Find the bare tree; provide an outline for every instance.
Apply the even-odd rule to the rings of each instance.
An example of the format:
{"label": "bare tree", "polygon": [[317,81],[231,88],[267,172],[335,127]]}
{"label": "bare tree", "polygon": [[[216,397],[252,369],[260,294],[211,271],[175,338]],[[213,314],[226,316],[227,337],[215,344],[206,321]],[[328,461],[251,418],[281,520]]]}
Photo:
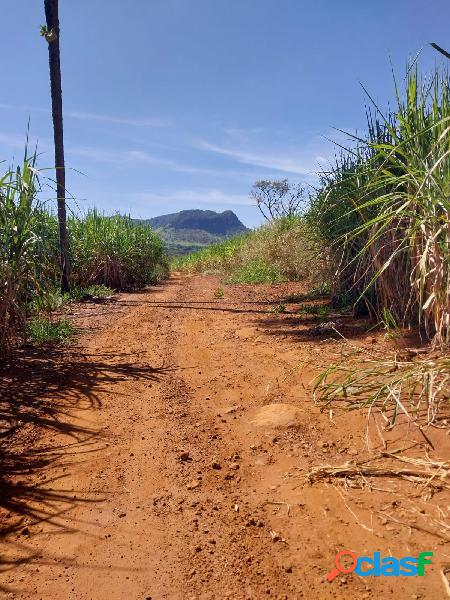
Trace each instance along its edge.
{"label": "bare tree", "polygon": [[258,208],[267,221],[282,217],[290,217],[299,214],[305,202],[305,190],[301,184],[290,184],[286,178],[282,180],[260,180],[255,183],[250,193],[250,195],[255,201]]}
{"label": "bare tree", "polygon": [[58,0],[44,0],[46,20],[46,26],[41,27],[41,33],[45,38],[48,44],[52,113],[54,136],[56,183],[60,250],[61,280],[61,288],[63,292],[68,292],[70,288],[69,277],[68,241],[66,215],[65,184],[65,171],[63,125],[61,76],[60,61],[60,34]]}

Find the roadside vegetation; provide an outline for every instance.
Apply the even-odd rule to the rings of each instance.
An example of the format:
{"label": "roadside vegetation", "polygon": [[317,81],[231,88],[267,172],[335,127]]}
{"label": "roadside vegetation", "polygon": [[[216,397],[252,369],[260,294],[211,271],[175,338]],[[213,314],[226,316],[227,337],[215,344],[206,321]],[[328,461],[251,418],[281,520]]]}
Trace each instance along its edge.
{"label": "roadside vegetation", "polygon": [[367,112],[367,132],[364,138],[352,136],[354,143],[348,150],[342,150],[328,170],[320,172],[320,185],[310,191],[304,203],[304,189],[290,186],[287,181],[257,182],[252,194],[268,222],[258,229],[175,261],[173,267],[193,272],[217,271],[224,274],[226,282],[252,283],[288,280],[314,281],[315,286],[328,283],[334,304],[352,305],[357,312],[366,312],[376,321],[386,321],[386,316],[399,327],[415,327],[438,348],[450,344],[450,231],[449,227],[450,167],[450,85],[447,71],[437,71],[425,78],[420,76],[416,68],[409,71],[402,91],[395,85],[397,109],[384,115],[376,106]]}
{"label": "roadside vegetation", "polygon": [[163,243],[148,225],[135,225],[130,218],[120,216],[108,217],[91,210],[83,217],[71,217],[68,222],[69,255],[71,267],[72,292],[63,294],[59,290],[60,276],[57,217],[40,199],[40,175],[36,165],[36,157],[25,158],[22,165],[8,170],[0,179],[0,277],[2,283],[0,289],[0,355],[5,355],[18,340],[30,338],[36,340],[60,339],[68,337],[68,328],[64,322],[49,321],[49,315],[60,308],[65,302],[80,299],[87,296],[96,297],[111,295],[112,291],[142,287],[157,281],[167,274],[167,262]]}
{"label": "roadside vegetation", "polygon": [[290,280],[307,281],[315,279],[315,286],[326,281],[326,253],[321,249],[304,219],[297,214],[278,218],[270,221],[253,231],[213,245],[193,254],[172,260],[172,268],[191,272],[205,272],[220,273],[224,275],[226,283],[272,283]]}
{"label": "roadside vegetation", "polygon": [[449,228],[450,166],[450,99],[448,74],[436,72],[424,80],[413,70],[408,76],[403,95],[396,89],[398,103],[396,113],[368,115],[368,133],[366,139],[359,139],[351,152],[340,156],[331,171],[322,174],[322,187],[312,199],[308,220],[324,243],[334,247],[336,277],[333,281],[333,298],[349,296],[354,304],[361,303],[374,318],[380,320],[387,309],[400,326],[416,326],[437,346],[446,346],[450,340],[450,232]]}
{"label": "roadside vegetation", "polygon": [[329,288],[333,307],[352,307],[355,315],[366,314],[375,325],[381,325],[392,338],[406,329],[415,330],[438,356],[436,360],[415,356],[406,360],[395,357],[381,361],[343,353],[342,363],[327,366],[316,382],[315,397],[319,402],[348,407],[375,406],[387,411],[387,422],[393,424],[400,412],[411,418],[426,414],[426,422],[437,424],[439,409],[448,405],[448,351],[450,342],[450,85],[448,70],[440,69],[424,78],[414,66],[399,86],[395,80],[396,109],[384,113],[370,100],[372,107],[367,113],[367,127],[364,137],[348,136],[353,140],[348,149],[342,149],[331,166],[319,174],[319,185],[305,196],[304,189],[290,186],[286,181],[258,182],[251,193],[268,222],[259,229],[179,260],[174,267],[192,272],[215,272],[223,274],[225,283],[261,283],[295,279],[305,281],[309,288]]}

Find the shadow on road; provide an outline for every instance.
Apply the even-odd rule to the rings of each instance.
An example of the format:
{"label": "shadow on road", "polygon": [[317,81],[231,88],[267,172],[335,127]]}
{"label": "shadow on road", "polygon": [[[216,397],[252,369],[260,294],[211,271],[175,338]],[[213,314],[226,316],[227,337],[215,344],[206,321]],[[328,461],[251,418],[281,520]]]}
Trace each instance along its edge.
{"label": "shadow on road", "polygon": [[[52,524],[52,528],[69,533],[78,527],[70,515],[74,507],[83,503],[97,503],[105,500],[105,493],[94,491],[87,494],[79,490],[64,488],[63,480],[74,465],[105,449],[107,445],[106,435],[89,424],[92,420],[92,412],[101,408],[101,393],[117,382],[127,379],[158,381],[169,368],[164,367],[156,368],[135,363],[136,356],[119,354],[98,356],[69,349],[48,347],[44,348],[25,348],[15,354],[14,359],[0,369],[0,574],[26,562],[43,562],[41,558],[28,545],[29,526],[38,523]],[[0,585],[0,590],[8,590]]]}

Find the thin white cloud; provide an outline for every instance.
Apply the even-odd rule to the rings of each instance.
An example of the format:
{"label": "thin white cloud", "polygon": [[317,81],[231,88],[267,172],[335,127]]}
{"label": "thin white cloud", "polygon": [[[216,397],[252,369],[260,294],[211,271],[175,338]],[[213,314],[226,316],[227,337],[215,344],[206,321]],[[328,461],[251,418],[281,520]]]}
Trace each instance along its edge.
{"label": "thin white cloud", "polygon": [[[172,124],[170,120],[162,118],[154,117],[131,118],[111,115],[71,110],[63,110],[63,116],[75,119],[87,121],[93,121],[133,126],[148,127],[167,127]],[[36,112],[41,113],[50,114],[50,110],[44,108],[25,105],[15,105],[0,103],[0,109],[17,110],[31,113]]]}
{"label": "thin white cloud", "polygon": [[264,133],[267,129],[260,127],[256,127],[254,128],[245,129],[243,128],[224,128],[224,132],[229,139],[231,143],[238,143],[240,144],[250,142],[255,138],[259,136]]}
{"label": "thin white cloud", "polygon": [[[19,150],[24,151],[26,143],[27,143],[26,134],[0,134],[0,146],[6,147]],[[38,154],[48,151],[51,147],[46,140],[41,140],[33,136],[28,136],[28,154],[33,153],[36,147]]]}
{"label": "thin white cloud", "polygon": [[230,194],[218,189],[198,189],[196,190],[180,190],[164,192],[142,192],[137,197],[139,203],[148,207],[152,204],[163,204],[168,206],[173,205],[186,204],[187,208],[200,204],[204,204],[213,206],[230,205],[238,206],[239,205],[246,206],[255,204],[247,195],[239,194]]}
{"label": "thin white cloud", "polygon": [[167,127],[171,125],[171,123],[168,119],[158,118],[131,118],[114,116],[101,114],[76,111],[69,111],[64,111],[64,116],[82,120],[103,122],[134,126],[151,127]]}
{"label": "thin white cloud", "polygon": [[175,172],[224,178],[241,178],[247,174],[226,169],[226,170],[213,169],[186,164],[174,160],[158,158],[144,151],[138,150],[112,150],[96,147],[69,146],[67,149],[67,155],[77,156],[100,163],[121,165],[138,164],[144,164],[151,165]]}
{"label": "thin white cloud", "polygon": [[284,157],[274,154],[262,154],[225,148],[208,142],[201,139],[195,146],[199,149],[216,153],[225,156],[242,163],[297,175],[311,175],[312,169],[311,167],[291,158]]}
{"label": "thin white cloud", "polygon": [[129,163],[143,163],[156,165],[170,168],[173,166],[173,162],[169,160],[161,159],[152,156],[145,152],[137,150],[119,150],[119,151],[96,147],[70,146],[67,150],[68,155],[73,155],[88,159],[96,162],[119,165]]}
{"label": "thin white cloud", "polygon": [[0,144],[6,147],[17,149],[24,149],[25,143],[25,136],[21,136],[14,134],[9,135],[7,134],[0,134]]}

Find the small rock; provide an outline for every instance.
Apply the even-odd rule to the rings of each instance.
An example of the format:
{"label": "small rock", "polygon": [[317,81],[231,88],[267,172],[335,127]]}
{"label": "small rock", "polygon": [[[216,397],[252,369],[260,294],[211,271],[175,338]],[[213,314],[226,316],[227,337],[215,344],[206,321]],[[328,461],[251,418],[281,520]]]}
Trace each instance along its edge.
{"label": "small rock", "polygon": [[179,461],[182,462],[186,462],[192,460],[188,451],[183,451],[178,457]]}
{"label": "small rock", "polygon": [[293,405],[282,403],[274,403],[262,407],[256,410],[250,420],[251,425],[258,428],[269,429],[287,429],[291,427],[299,427],[301,423],[301,415],[299,410]]}
{"label": "small rock", "polygon": [[263,527],[264,525],[264,524],[260,519],[256,519],[252,517],[246,521],[245,526],[252,526]]}
{"label": "small rock", "polygon": [[234,462],[230,464],[229,468],[232,470],[237,470],[241,467],[240,466],[238,463]]}
{"label": "small rock", "polygon": [[355,448],[350,448],[345,452],[350,455],[355,456],[359,454],[358,450]]}
{"label": "small rock", "polygon": [[201,482],[198,480],[191,482],[187,487],[188,490],[192,490],[197,488],[199,487]]}
{"label": "small rock", "polygon": [[25,536],[29,536],[30,535],[30,531],[28,527],[24,527],[21,532],[21,534]]}
{"label": "small rock", "polygon": [[214,460],[211,464],[211,468],[216,470],[220,470],[222,468],[219,462],[215,461]]}

